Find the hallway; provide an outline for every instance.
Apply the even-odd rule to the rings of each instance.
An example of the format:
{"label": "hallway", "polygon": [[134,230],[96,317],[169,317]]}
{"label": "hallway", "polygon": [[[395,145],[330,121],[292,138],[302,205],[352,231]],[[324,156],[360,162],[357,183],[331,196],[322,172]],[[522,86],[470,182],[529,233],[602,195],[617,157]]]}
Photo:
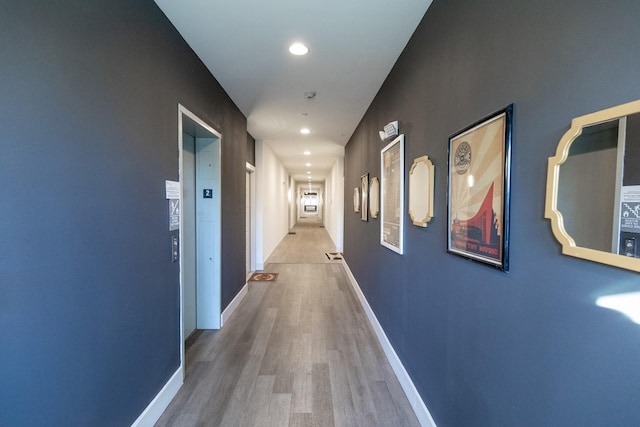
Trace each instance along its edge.
{"label": "hallway", "polygon": [[418,422],[380,346],[342,267],[341,261],[331,261],[323,254],[336,250],[328,234],[317,219],[308,219],[299,222],[294,229],[295,234],[287,235],[269,258],[264,271],[280,274],[275,282],[250,282],[248,294],[221,331],[202,331],[186,351],[186,376],[184,385],[158,421],[156,426],[254,426],[419,426]]}

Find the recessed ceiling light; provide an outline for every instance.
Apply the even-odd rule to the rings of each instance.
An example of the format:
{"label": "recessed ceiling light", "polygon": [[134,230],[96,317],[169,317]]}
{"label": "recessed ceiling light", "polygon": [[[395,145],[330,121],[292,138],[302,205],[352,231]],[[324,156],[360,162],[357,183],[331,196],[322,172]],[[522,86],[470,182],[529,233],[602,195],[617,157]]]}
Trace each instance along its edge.
{"label": "recessed ceiling light", "polygon": [[307,167],[310,167],[311,165],[311,163],[305,163],[306,168]]}
{"label": "recessed ceiling light", "polygon": [[305,173],[310,174],[311,174],[311,171],[308,171]]}
{"label": "recessed ceiling light", "polygon": [[307,54],[309,51],[308,47],[301,43],[298,42],[293,44],[289,47],[289,51],[291,54],[299,56]]}
{"label": "recessed ceiling light", "polygon": [[302,128],[300,131],[300,133],[305,134],[310,134],[310,129],[306,128]]}
{"label": "recessed ceiling light", "polygon": [[309,151],[304,151],[304,153],[303,154],[308,156],[309,155],[312,153]]}

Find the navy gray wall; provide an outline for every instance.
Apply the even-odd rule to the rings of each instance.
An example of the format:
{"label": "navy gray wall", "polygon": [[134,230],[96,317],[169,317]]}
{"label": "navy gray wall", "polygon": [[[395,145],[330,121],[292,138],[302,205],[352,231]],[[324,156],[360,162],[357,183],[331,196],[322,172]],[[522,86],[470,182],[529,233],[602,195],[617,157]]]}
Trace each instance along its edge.
{"label": "navy gray wall", "polygon": [[131,425],[179,366],[179,265],[171,262],[165,180],[178,180],[177,105],[181,103],[222,133],[223,181],[223,308],[244,284],[244,166],[247,155],[246,119],[152,1],[102,0],[90,1],[2,1],[0,20],[0,164],[0,234],[6,243],[0,261],[0,425]]}
{"label": "navy gray wall", "polygon": [[[618,312],[595,306],[597,296],[640,290],[638,274],[562,255],[544,216],[547,158],[554,154],[557,142],[569,127],[571,118],[640,98],[640,56],[635,54],[640,36],[640,8],[636,0],[610,2],[570,0],[560,2],[493,0],[479,2],[467,0],[435,0],[346,147],[345,189],[355,188],[364,172],[380,176],[379,131],[390,120],[399,120],[401,130],[406,136],[406,171],[416,157],[428,154],[436,166],[435,217],[425,229],[406,224],[404,257],[379,245],[380,220],[363,221],[353,211],[345,213],[345,258],[438,426],[565,426],[640,425],[640,366],[640,327]],[[515,103],[513,147],[510,272],[506,274],[446,252],[447,137],[510,103]],[[352,194],[345,190],[345,206],[350,206]]]}

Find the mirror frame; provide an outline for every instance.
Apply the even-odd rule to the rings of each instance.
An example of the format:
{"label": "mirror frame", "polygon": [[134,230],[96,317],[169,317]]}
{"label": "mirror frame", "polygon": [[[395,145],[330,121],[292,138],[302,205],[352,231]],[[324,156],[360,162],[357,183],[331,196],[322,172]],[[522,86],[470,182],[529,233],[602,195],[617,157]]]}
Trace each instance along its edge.
{"label": "mirror frame", "polygon": [[[434,184],[434,166],[430,159],[426,155],[417,158],[414,160],[409,172],[409,195],[408,212],[413,224],[422,227],[427,227],[427,223],[433,218]],[[420,191],[414,194],[424,195],[426,198],[427,208],[422,218],[422,213],[414,213],[412,209],[412,202],[416,202],[412,196],[412,189],[418,184],[415,179],[413,179],[415,168],[421,163],[425,165],[427,169],[428,182],[426,191]],[[421,217],[416,217],[415,214],[420,214]]]}
{"label": "mirror frame", "polygon": [[369,191],[369,205],[370,203],[369,211],[370,217],[376,219],[378,218],[379,210],[380,189],[380,185],[378,177],[372,177],[370,182]]}
{"label": "mirror frame", "polygon": [[548,165],[545,210],[545,218],[550,220],[553,234],[561,245],[563,254],[634,271],[640,272],[640,259],[583,247],[577,246],[574,240],[567,232],[565,228],[562,214],[557,207],[560,167],[566,160],[572,144],[582,133],[584,127],[594,125],[624,117],[628,115],[640,112],[640,100],[638,100],[575,118],[571,122],[571,127],[559,141],[555,156],[548,158]]}

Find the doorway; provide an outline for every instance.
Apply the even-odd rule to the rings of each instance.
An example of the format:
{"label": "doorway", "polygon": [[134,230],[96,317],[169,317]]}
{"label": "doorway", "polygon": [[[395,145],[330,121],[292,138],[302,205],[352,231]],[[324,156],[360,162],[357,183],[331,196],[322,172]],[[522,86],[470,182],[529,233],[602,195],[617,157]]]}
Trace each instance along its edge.
{"label": "doorway", "polygon": [[184,107],[179,104],[179,179],[181,186],[180,205],[182,209],[180,220],[180,277],[181,299],[181,355],[184,362],[184,341],[198,329],[219,329],[221,310],[221,171],[221,134],[208,125]]}
{"label": "doorway", "polygon": [[255,167],[249,163],[246,163],[246,228],[245,245],[246,251],[245,255],[246,259],[245,266],[247,281],[253,271],[256,269],[255,265],[255,207]]}

